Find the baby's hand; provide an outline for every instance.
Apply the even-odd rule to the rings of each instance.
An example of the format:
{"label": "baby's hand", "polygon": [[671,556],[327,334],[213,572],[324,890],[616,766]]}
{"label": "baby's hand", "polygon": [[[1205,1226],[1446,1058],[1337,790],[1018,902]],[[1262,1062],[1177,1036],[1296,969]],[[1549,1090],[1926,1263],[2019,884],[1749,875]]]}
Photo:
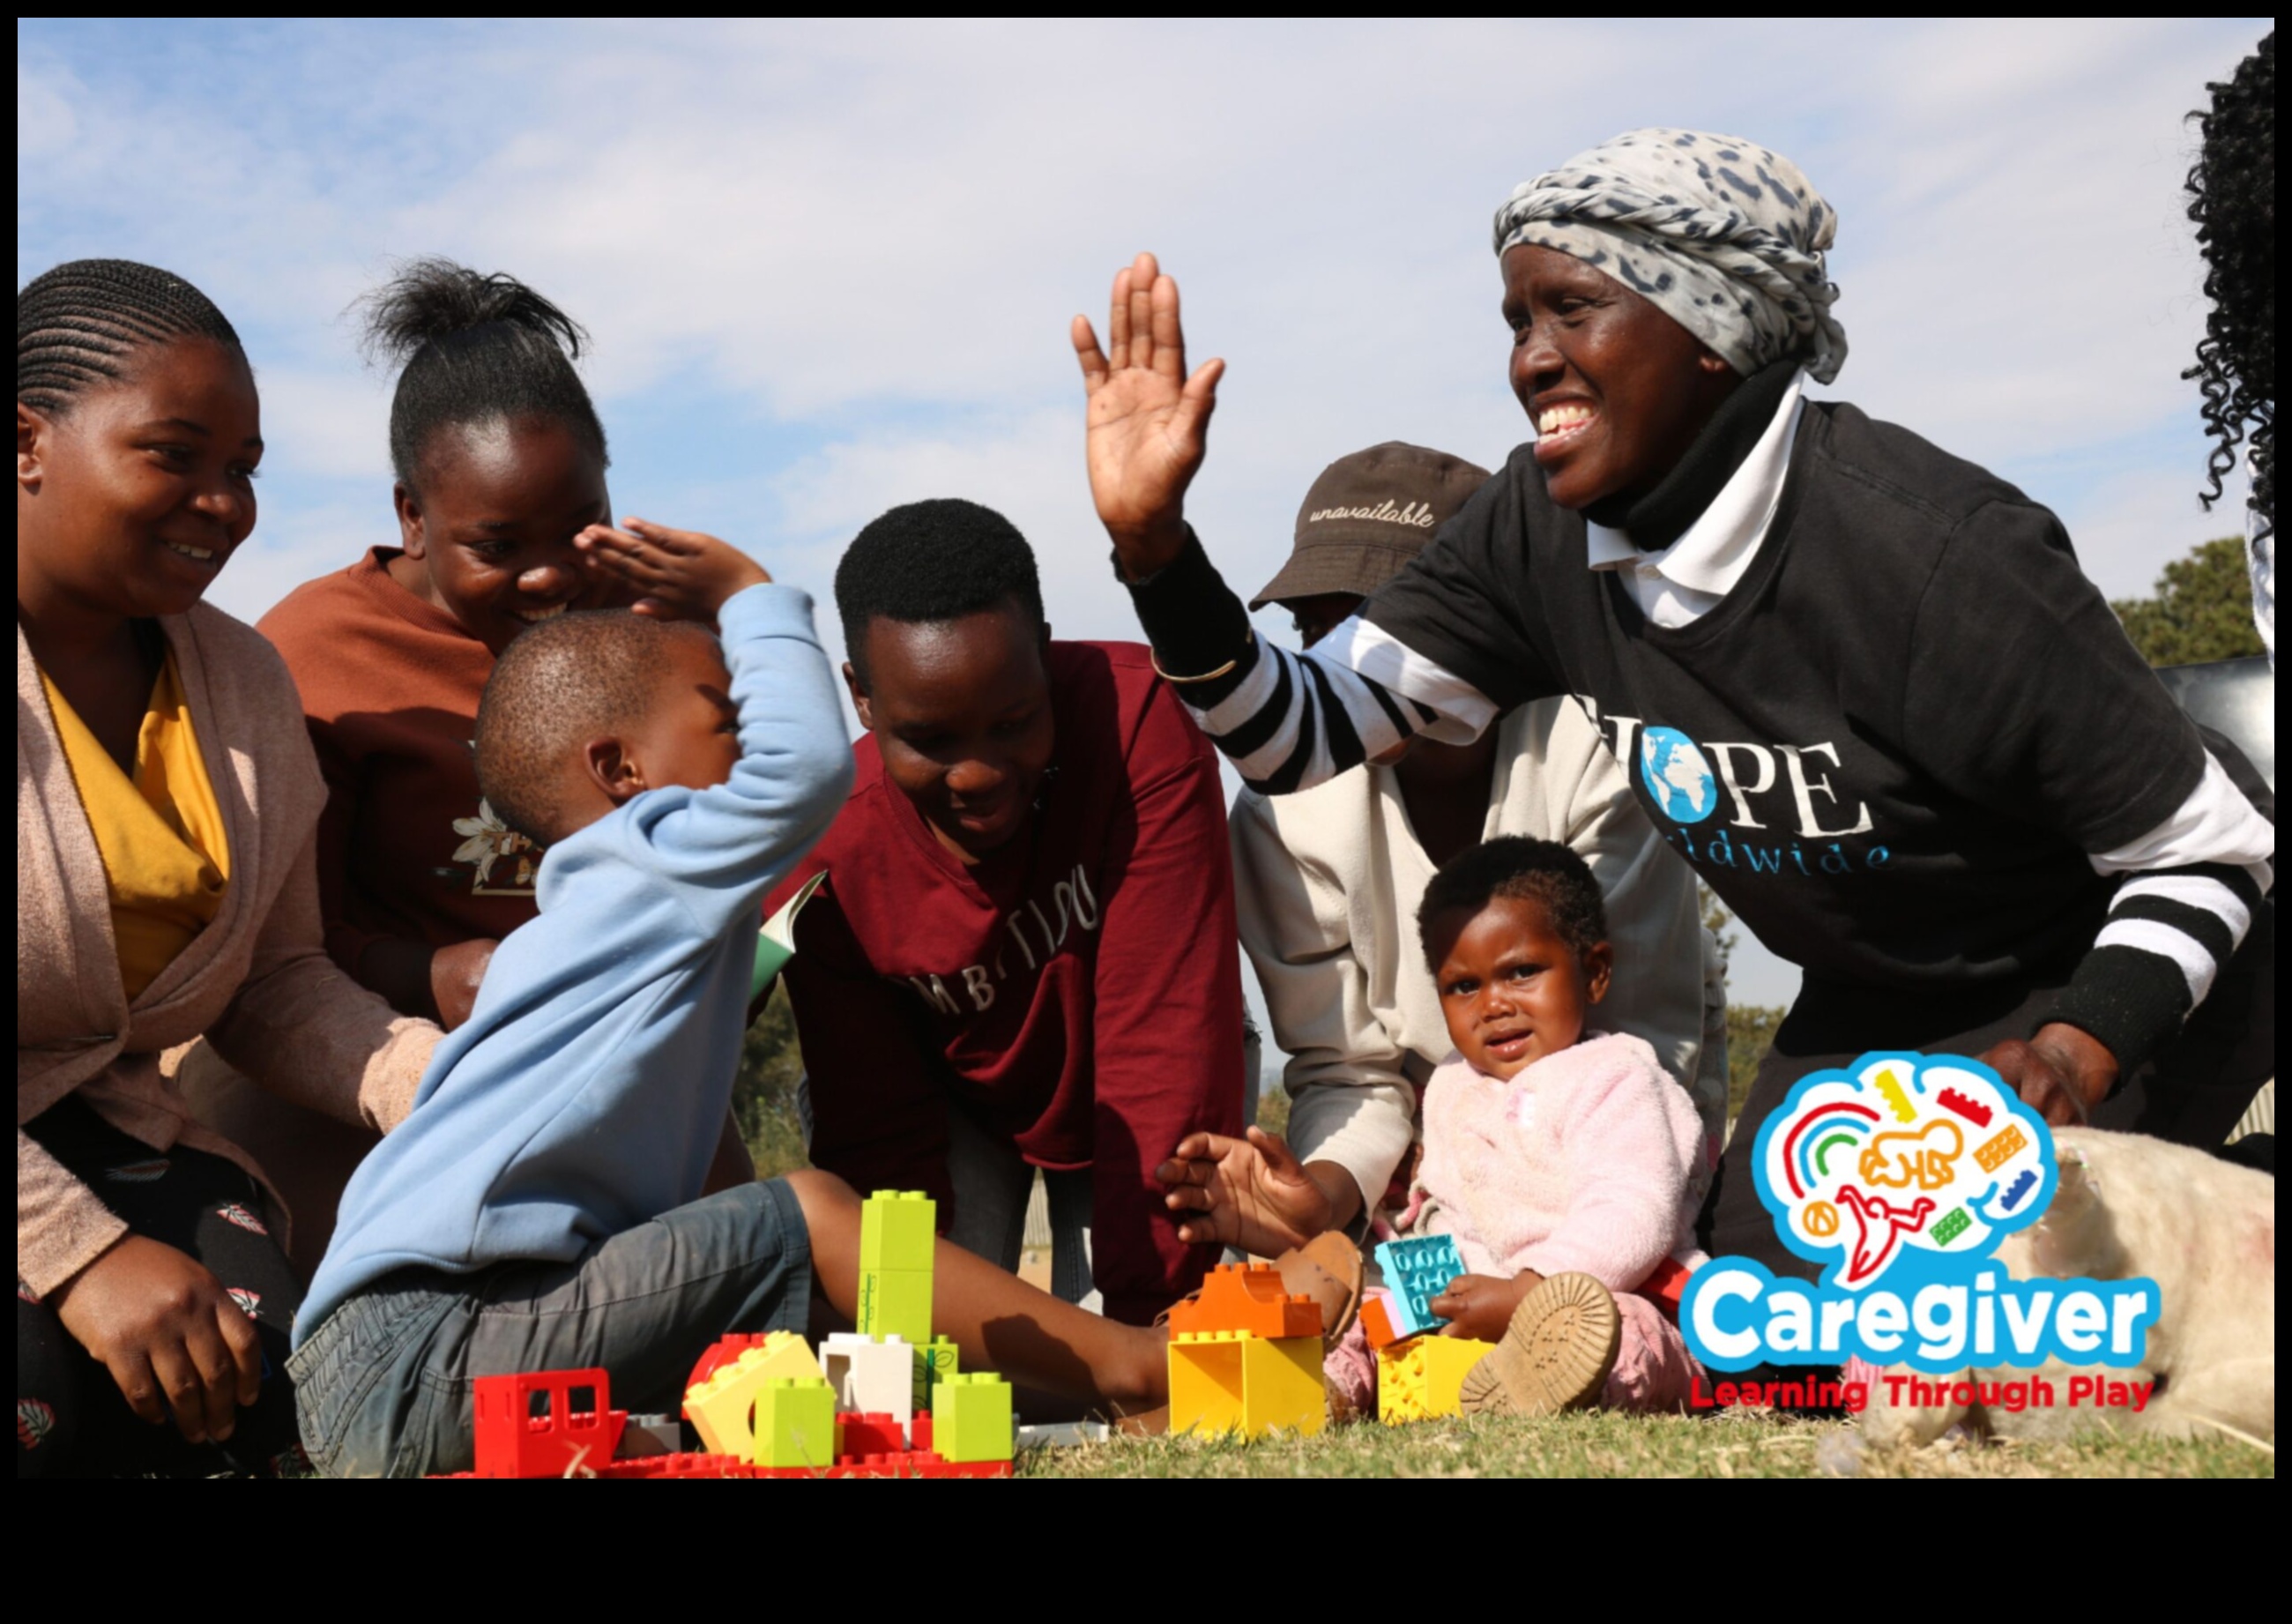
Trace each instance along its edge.
{"label": "baby's hand", "polygon": [[727,542],[702,533],[672,529],[632,516],[621,529],[593,524],[577,535],[573,543],[593,567],[640,595],[633,606],[635,612],[667,618],[713,620],[723,602],[745,587],[771,580],[762,566]]}
{"label": "baby's hand", "polygon": [[1194,1215],[1180,1224],[1179,1237],[1189,1244],[1215,1243],[1239,1247],[1255,1256],[1273,1257],[1327,1230],[1332,1215],[1328,1198],[1281,1138],[1252,1126],[1244,1139],[1198,1132],[1181,1141],[1173,1158],[1158,1166],[1154,1176],[1168,1188],[1165,1204],[1172,1212]]}
{"label": "baby's hand", "polygon": [[1494,1342],[1503,1338],[1517,1305],[1544,1279],[1534,1272],[1525,1271],[1511,1281],[1465,1273],[1453,1278],[1441,1294],[1428,1304],[1431,1313],[1449,1321],[1443,1335]]}

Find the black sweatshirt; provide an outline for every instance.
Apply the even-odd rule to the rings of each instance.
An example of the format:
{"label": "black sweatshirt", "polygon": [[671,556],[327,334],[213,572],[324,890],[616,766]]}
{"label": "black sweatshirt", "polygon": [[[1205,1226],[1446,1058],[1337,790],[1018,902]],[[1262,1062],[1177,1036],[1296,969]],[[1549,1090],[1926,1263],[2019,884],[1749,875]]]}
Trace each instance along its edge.
{"label": "black sweatshirt", "polygon": [[2207,862],[2119,901],[2115,917],[2175,932],[2111,929],[2147,946],[2094,945],[2125,877],[2099,874],[2087,855],[2121,849],[2166,823],[2208,782],[2205,746],[2125,637],[2052,514],[2000,480],[1849,405],[1807,403],[1777,513],[1747,572],[1716,609],[1677,629],[1650,626],[1618,580],[1587,568],[1584,519],[1550,503],[1530,449],[1523,446],[1352,626],[1304,657],[1263,646],[1198,545],[1133,594],[1166,672],[1231,671],[1178,689],[1252,784],[1275,793],[1306,787],[1414,732],[1461,738],[1525,699],[1571,693],[1602,728],[1658,829],[1768,948],[1827,982],[1917,993],[2024,982],[2080,966],[2056,1015],[2094,1032],[2129,1071],[2183,1021],[2242,933],[2261,891],[2246,867]]}

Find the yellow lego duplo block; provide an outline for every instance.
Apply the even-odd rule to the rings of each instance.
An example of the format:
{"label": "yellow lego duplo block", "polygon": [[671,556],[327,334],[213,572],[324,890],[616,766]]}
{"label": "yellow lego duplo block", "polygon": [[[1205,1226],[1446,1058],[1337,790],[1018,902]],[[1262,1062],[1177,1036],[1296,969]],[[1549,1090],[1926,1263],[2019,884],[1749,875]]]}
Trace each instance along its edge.
{"label": "yellow lego duplo block", "polygon": [[1311,1435],[1321,1430],[1326,1416],[1326,1394],[1322,1369],[1323,1346],[1320,1337],[1267,1338],[1231,1332],[1174,1335],[1169,1347],[1171,1432],[1237,1433],[1253,1437],[1279,1427]]}
{"label": "yellow lego duplo block", "polygon": [[1496,1345],[1474,1339],[1424,1335],[1384,1347],[1377,1352],[1378,1418],[1389,1426],[1460,1414],[1461,1385],[1467,1372]]}
{"label": "yellow lego duplo block", "polygon": [[932,1408],[931,1390],[938,1384],[958,1371],[957,1346],[948,1338],[938,1337],[915,1347],[914,1406],[918,1411]]}
{"label": "yellow lego duplo block", "polygon": [[862,1273],[881,1270],[928,1272],[932,1265],[936,1216],[936,1203],[923,1192],[877,1191],[863,1201],[860,1261]]}
{"label": "yellow lego duplo block", "polygon": [[860,1289],[856,1319],[858,1331],[868,1336],[898,1336],[918,1347],[930,1344],[933,1274],[927,1269],[862,1271],[860,1281]]}
{"label": "yellow lego duplo block", "polygon": [[716,1369],[706,1380],[686,1390],[683,1415],[694,1424],[706,1452],[748,1457],[754,1445],[752,1414],[759,1390],[769,1381],[819,1379],[823,1372],[809,1345],[795,1331],[770,1332],[762,1345],[745,1349],[737,1360]]}
{"label": "yellow lego duplo block", "polygon": [[811,1378],[794,1379],[779,1378],[764,1382],[755,1395],[753,1461],[757,1466],[773,1467],[826,1467],[834,1465],[840,1445],[835,1414],[835,1395],[824,1378]]}

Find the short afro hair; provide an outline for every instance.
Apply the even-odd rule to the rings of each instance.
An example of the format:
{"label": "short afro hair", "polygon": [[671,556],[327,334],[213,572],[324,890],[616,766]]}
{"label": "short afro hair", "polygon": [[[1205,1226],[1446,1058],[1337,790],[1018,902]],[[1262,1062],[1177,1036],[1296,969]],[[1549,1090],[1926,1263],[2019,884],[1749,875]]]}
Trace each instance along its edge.
{"label": "short afro hair", "polygon": [[666,621],[614,610],[567,612],[521,633],[501,655],[484,689],[476,719],[474,749],[479,784],[488,804],[510,828],[545,846],[567,834],[559,788],[567,762],[590,739],[622,729],[646,714],[668,669],[668,647],[676,638],[713,637],[706,628],[691,622]]}
{"label": "short afro hair", "polygon": [[1019,530],[1003,515],[981,505],[956,497],[916,502],[892,508],[866,526],[848,547],[835,571],[835,592],[849,657],[864,682],[866,631],[878,617],[906,625],[943,623],[1011,604],[1037,629],[1045,621],[1037,570],[1033,551]]}
{"label": "short afro hair", "polygon": [[1579,958],[1608,938],[1602,893],[1587,865],[1572,849],[1554,841],[1506,835],[1462,852],[1441,867],[1428,885],[1416,915],[1420,939],[1430,969],[1439,971],[1432,941],[1434,921],[1457,910],[1479,911],[1497,899],[1530,899],[1544,905],[1555,933]]}

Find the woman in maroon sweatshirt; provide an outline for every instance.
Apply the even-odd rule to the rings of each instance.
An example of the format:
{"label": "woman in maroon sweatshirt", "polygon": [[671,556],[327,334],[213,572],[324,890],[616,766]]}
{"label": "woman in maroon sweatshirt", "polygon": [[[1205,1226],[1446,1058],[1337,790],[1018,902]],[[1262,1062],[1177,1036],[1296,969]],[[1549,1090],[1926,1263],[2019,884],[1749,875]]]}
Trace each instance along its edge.
{"label": "woman in maroon sweatshirt", "polygon": [[[1215,1253],[1181,1243],[1152,1170],[1188,1133],[1241,1130],[1242,1007],[1223,799],[1215,755],[1139,644],[1051,642],[1031,550],[1006,519],[972,503],[944,499],[895,508],[863,529],[838,566],[836,595],[851,661],[844,670],[863,726],[855,788],[835,825],[768,907],[824,869],[827,885],[802,911],[787,981],[809,1077],[813,1160],[861,1188],[922,1188],[940,1200],[951,1240],[1015,1269],[1033,1169],[1045,1170],[1059,1240],[1053,1283],[1076,1298],[1094,1281],[1110,1316],[1140,1323],[1198,1283]],[[1073,1243],[1090,1227],[1089,1273]]]}

